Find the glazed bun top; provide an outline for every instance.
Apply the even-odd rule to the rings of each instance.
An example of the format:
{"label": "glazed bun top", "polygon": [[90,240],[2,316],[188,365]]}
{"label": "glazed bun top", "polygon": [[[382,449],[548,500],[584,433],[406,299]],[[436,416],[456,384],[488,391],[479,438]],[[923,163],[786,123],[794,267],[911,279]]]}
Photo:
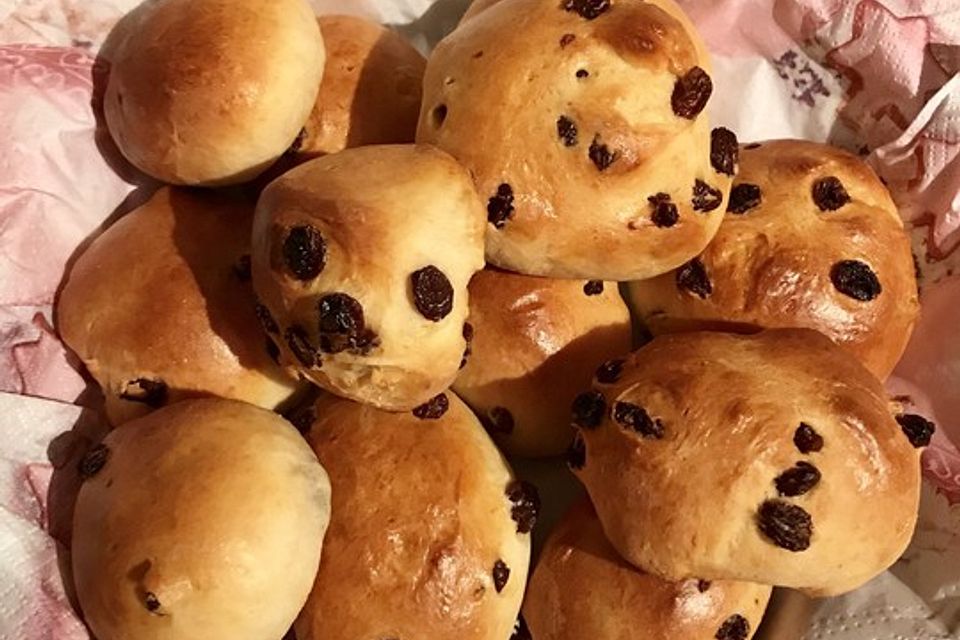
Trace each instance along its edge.
{"label": "glazed bun top", "polygon": [[662,335],[621,362],[611,363],[574,407],[583,440],[574,448],[573,467],[589,492],[610,541],[624,557],[637,566],[671,580],[690,578],[741,580],[796,588],[818,595],[835,595],[858,587],[890,566],[907,547],[916,521],[920,484],[920,448],[929,442],[930,428],[902,415],[895,418],[881,383],[842,349],[812,330],[780,329],[747,336],[708,332]]}
{"label": "glazed bun top", "polygon": [[377,144],[410,143],[414,141],[422,90],[422,79],[426,62],[423,56],[396,31],[366,19],[350,16],[334,15],[320,17],[319,22],[326,50],[326,62],[323,79],[315,105],[305,126],[298,157],[305,158],[337,152],[349,147]]}
{"label": "glazed bun top", "polygon": [[256,176],[281,156],[296,138],[313,107],[324,69],[324,44],[313,12],[306,0],[153,0],[140,6],[119,23],[111,48],[111,68],[104,101],[105,118],[110,132],[123,155],[140,170],[160,180],[174,184],[214,186],[244,182]]}
{"label": "glazed bun top", "polygon": [[140,207],[122,217],[93,242],[72,266],[57,303],[57,328],[65,343],[76,353],[103,389],[107,416],[114,425],[179,399],[209,395],[231,398],[272,409],[288,399],[299,384],[273,361],[257,316],[251,282],[249,258],[253,207],[247,200],[213,192],[162,188]]}
{"label": "glazed bun top", "polygon": [[910,242],[892,199],[881,181],[863,161],[847,152],[831,146],[799,140],[781,140],[743,147],[740,168],[720,231],[706,250],[697,258],[673,273],[630,285],[631,298],[642,320],[656,333],[695,329],[726,328],[737,330],[784,327],[805,327],[820,331],[853,353],[881,380],[889,375],[905,349],[919,312],[918,291]]}
{"label": "glazed bun top", "polygon": [[436,46],[428,62],[417,139],[447,150],[469,170],[487,207],[487,260],[494,265],[525,274],[565,278],[624,280],[652,277],[679,266],[702,251],[718,228],[730,182],[736,170],[736,135],[726,130],[710,131],[704,109],[712,90],[707,52],[688,19],[672,0],[606,2],[534,0],[501,0],[463,23]]}

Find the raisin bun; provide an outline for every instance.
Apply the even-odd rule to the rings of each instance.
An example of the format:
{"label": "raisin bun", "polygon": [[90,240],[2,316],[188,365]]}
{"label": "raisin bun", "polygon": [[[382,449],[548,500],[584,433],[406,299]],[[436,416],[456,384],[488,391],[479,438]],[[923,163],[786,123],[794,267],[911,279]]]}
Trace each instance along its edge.
{"label": "raisin bun", "polygon": [[673,273],[631,284],[630,296],[639,316],[654,333],[725,327],[742,332],[764,327],[805,327],[819,330],[859,358],[876,375],[886,379],[902,354],[918,316],[918,291],[909,238],[887,190],[870,168],[853,155],[830,146],[805,141],[786,140],[746,146],[741,152],[741,170],[732,191],[724,221],[715,239],[703,253]]}
{"label": "raisin bun", "polygon": [[528,571],[531,531],[540,507],[534,487],[517,480],[471,411],[454,394],[442,394],[412,412],[390,413],[329,395],[319,400],[307,439],[330,474],[333,491],[332,517],[315,586],[294,627],[298,640],[362,640],[396,638],[427,640],[504,640],[509,636],[521,604]]}
{"label": "raisin bun", "polygon": [[258,203],[254,227],[252,260],[254,284],[281,345],[284,361],[299,368],[304,376],[332,393],[391,410],[410,410],[447,388],[457,374],[465,346],[463,327],[468,312],[467,285],[472,275],[483,266],[483,210],[466,172],[448,155],[430,146],[366,146],[315,159],[289,171],[266,187]]}
{"label": "raisin bun", "polygon": [[523,615],[533,638],[537,640],[578,640],[590,638],[609,640],[634,640],[639,632],[647,640],[749,640],[758,626],[771,593],[771,587],[747,582],[690,580],[668,582],[639,570],[620,558],[607,540],[591,504],[585,500],[571,508],[550,534],[533,572],[523,605]]}
{"label": "raisin bun", "polygon": [[123,155],[140,170],[167,183],[194,185],[220,185],[243,182],[256,176],[285,152],[298,135],[314,105],[323,72],[325,54],[321,34],[310,5],[304,0],[151,0],[121,22],[122,32],[112,39],[111,68],[104,101],[104,114],[109,131]]}
{"label": "raisin bun", "polygon": [[803,329],[779,329],[754,334],[690,333],[658,337],[617,365],[618,374],[596,384],[579,401],[576,420],[582,435],[571,448],[571,463],[592,498],[609,539],[620,554],[639,567],[672,581],[690,578],[742,580],[796,588],[813,595],[835,595],[856,588],[891,565],[905,549],[915,526],[920,484],[920,448],[929,442],[930,432],[895,420],[880,382],[856,360],[819,333]]}
{"label": "raisin bun", "polygon": [[177,403],[115,429],[80,462],[83,479],[74,514],[72,557],[77,596],[88,626],[98,640],[208,640],[215,637],[245,640],[276,640],[284,634],[306,600],[319,565],[321,544],[330,516],[330,485],[325,472],[298,432],[277,414],[239,402],[219,399],[199,399]]}
{"label": "raisin bun", "polygon": [[303,132],[298,155],[305,159],[363,145],[413,142],[420,108],[422,79],[426,62],[423,56],[394,30],[360,17],[335,15],[319,17],[319,22],[326,49],[326,64],[318,98]]}
{"label": "raisin bun", "polygon": [[241,400],[267,408],[276,408],[291,396],[298,385],[271,358],[277,355],[275,346],[265,339],[257,317],[250,279],[249,257],[253,204],[216,193],[162,188],[143,205],[114,223],[82,254],[71,269],[59,297],[57,311],[58,331],[65,342],[77,355],[103,389],[107,417],[115,425],[170,402],[187,397],[211,395]]}
{"label": "raisin bun", "polygon": [[711,134],[704,109],[712,90],[707,53],[689,21],[672,0],[604,2],[589,0],[502,0],[468,20],[438,44],[427,64],[417,141],[433,143],[455,156],[469,171],[487,208],[487,261],[519,273],[565,278],[624,280],[651,277],[678,267],[702,251],[718,228],[737,159],[736,137],[725,128]]}
{"label": "raisin bun", "polygon": [[471,339],[464,365],[452,388],[472,407],[499,445],[510,454],[529,456],[547,456],[561,454],[571,442],[570,409],[573,399],[589,383],[598,364],[631,349],[631,330],[629,313],[614,282],[546,279],[487,269],[478,273],[470,283],[470,312],[467,335]]}

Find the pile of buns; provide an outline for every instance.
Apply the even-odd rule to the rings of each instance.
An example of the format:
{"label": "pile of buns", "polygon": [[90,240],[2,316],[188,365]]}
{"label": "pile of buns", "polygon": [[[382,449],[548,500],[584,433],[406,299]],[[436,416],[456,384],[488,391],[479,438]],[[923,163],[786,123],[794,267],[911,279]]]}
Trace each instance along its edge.
{"label": "pile of buns", "polygon": [[[909,243],[893,201],[876,175],[854,155],[819,143],[784,140],[740,145],[732,130],[710,127],[705,110],[713,89],[709,56],[694,27],[672,0],[478,0],[427,60],[390,29],[354,17],[315,17],[305,0],[149,0],[120,22],[111,38],[103,118],[118,149],[137,170],[168,184],[103,232],[71,266],[58,301],[57,330],[102,389],[110,433],[83,456],[72,540],[72,573],[83,618],[98,640],[281,640],[400,640],[749,639],[759,624],[773,585],[829,596],[853,589],[885,570],[903,551],[915,527],[921,454],[935,427],[889,402],[882,383],[902,354],[918,314],[918,293]],[[516,477],[505,457],[551,457],[562,455],[588,493],[557,525],[534,564],[530,537],[541,506],[536,487]]]}

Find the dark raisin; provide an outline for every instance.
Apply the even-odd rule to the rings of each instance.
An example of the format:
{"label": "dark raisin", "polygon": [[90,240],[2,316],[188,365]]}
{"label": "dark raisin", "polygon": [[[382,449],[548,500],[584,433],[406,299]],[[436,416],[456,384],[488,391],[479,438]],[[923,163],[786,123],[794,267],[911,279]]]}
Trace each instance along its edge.
{"label": "dark raisin", "polygon": [[903,432],[914,447],[919,448],[928,446],[937,428],[934,423],[916,414],[900,414],[896,418]]}
{"label": "dark raisin", "polygon": [[251,256],[248,254],[243,254],[233,266],[234,275],[242,282],[245,282],[251,280]]}
{"label": "dark raisin", "polygon": [[561,48],[564,48],[575,40],[576,36],[571,33],[565,33],[561,38],[559,42]]}
{"label": "dark raisin", "polygon": [[595,378],[599,384],[613,384],[618,381],[622,373],[623,367],[625,363],[625,359],[612,359],[600,365],[595,373]]}
{"label": "dark raisin", "polygon": [[514,197],[512,189],[508,183],[503,183],[498,186],[496,194],[490,198],[487,205],[488,221],[493,224],[496,228],[502,228],[512,216],[514,212]]}
{"label": "dark raisin", "polygon": [[747,183],[741,183],[734,186],[731,190],[727,208],[727,212],[735,214],[743,214],[756,207],[761,203],[762,199],[761,189],[758,185]]}
{"label": "dark raisin", "polygon": [[800,552],[809,548],[814,526],[810,514],[800,507],[780,500],[767,500],[760,507],[758,513],[758,527],[761,533],[779,547],[794,552]]}
{"label": "dark raisin", "polygon": [[723,198],[722,192],[718,189],[712,187],[700,179],[696,179],[692,192],[692,204],[694,210],[706,213],[714,210],[721,205]]}
{"label": "dark raisin", "polygon": [[285,153],[288,154],[294,154],[300,151],[302,147],[307,135],[307,131],[304,126],[298,133],[296,137],[290,145]]}
{"label": "dark raisin", "polygon": [[789,497],[794,497],[806,494],[818,484],[821,478],[821,473],[815,466],[807,462],[799,461],[793,467],[780,474],[774,481],[776,487],[780,496]]}
{"label": "dark raisin", "polygon": [[503,589],[506,585],[509,579],[511,571],[507,565],[499,558],[494,564],[492,574],[495,589],[497,593],[501,593]]}
{"label": "dark raisin", "polygon": [[730,176],[736,174],[739,152],[738,140],[735,133],[723,127],[719,127],[712,130],[711,135],[711,149],[710,154],[711,164],[716,172]]}
{"label": "dark raisin", "polygon": [[265,337],[265,345],[266,351],[268,355],[275,364],[280,364],[280,350],[276,343],[269,337]]}
{"label": "dark raisin", "polygon": [[366,329],[363,308],[357,300],[344,293],[333,293],[321,298],[318,305],[320,340],[320,350],[329,353],[337,353],[349,349],[363,351],[375,342],[377,336]]}
{"label": "dark raisin", "polygon": [[291,326],[285,333],[285,338],[287,345],[290,350],[301,364],[306,367],[315,367],[318,363],[316,351],[310,343],[308,334],[303,328],[296,326]]}
{"label": "dark raisin", "polygon": [[590,76],[589,72],[585,69],[578,69],[575,74],[578,79],[582,79]]}
{"label": "dark raisin", "polygon": [[144,600],[144,605],[147,610],[152,613],[157,612],[161,608],[161,604],[159,600],[155,594],[151,592],[146,592]]}
{"label": "dark raisin", "polygon": [[586,446],[582,434],[578,431],[574,437],[566,452],[566,460],[569,467],[575,470],[579,470],[584,467],[586,460]]}
{"label": "dark raisin", "polygon": [[142,403],[154,408],[162,407],[166,402],[168,397],[168,388],[165,382],[161,380],[155,380],[140,378],[127,383],[120,395],[121,399]]}
{"label": "dark raisin", "polygon": [[793,440],[795,445],[800,452],[804,454],[821,451],[824,444],[823,438],[807,423],[801,422],[794,434]]}
{"label": "dark raisin", "polygon": [[474,334],[474,328],[469,322],[465,322],[463,326],[462,334],[466,344],[460,365],[461,370],[466,365],[467,359],[472,353],[472,342]]}
{"label": "dark raisin", "polygon": [[572,404],[572,423],[584,429],[592,429],[597,427],[602,423],[606,410],[606,401],[604,395],[598,391],[589,391],[578,394]]}
{"label": "dark raisin", "polygon": [[433,265],[429,265],[412,273],[410,279],[415,306],[422,316],[434,322],[438,322],[449,314],[453,309],[454,291],[452,285],[443,272]]}
{"label": "dark raisin", "polygon": [[433,109],[432,113],[433,123],[434,127],[440,127],[444,122],[447,116],[448,110],[447,106],[444,104],[439,104]]}
{"label": "dark raisin", "polygon": [[106,464],[110,456],[110,450],[104,443],[99,443],[87,452],[81,459],[78,465],[78,471],[81,479],[85,480],[91,478],[101,471]]}
{"label": "dark raisin", "polygon": [[604,290],[604,285],[603,281],[599,280],[591,280],[584,283],[583,290],[586,295],[591,296],[602,294]]}
{"label": "dark raisin", "polygon": [[874,300],[882,291],[882,287],[878,278],[870,266],[863,262],[856,260],[844,260],[837,263],[831,268],[830,277],[835,288],[841,293],[856,300],[864,302]]}
{"label": "dark raisin", "polygon": [[511,504],[511,518],[515,521],[518,533],[529,533],[534,527],[540,511],[540,499],[536,487],[530,483],[522,480],[515,480],[508,485],[505,493]]}
{"label": "dark raisin", "polygon": [[695,66],[684,75],[677,78],[671,98],[672,111],[679,117],[692,120],[703,111],[712,93],[713,87],[710,77],[702,68]]}
{"label": "dark raisin", "polygon": [[573,120],[565,116],[560,116],[557,121],[557,132],[564,145],[568,147],[573,146],[577,144],[577,137],[578,133],[576,125]]}
{"label": "dark raisin", "polygon": [[714,636],[716,640],[747,640],[750,634],[750,624],[742,615],[734,614],[725,620]]}
{"label": "dark raisin", "polygon": [[831,176],[815,180],[812,189],[812,197],[814,202],[821,211],[835,211],[851,201],[851,199],[840,180],[835,177]]}
{"label": "dark raisin", "polygon": [[326,245],[320,232],[309,224],[290,228],[283,243],[283,254],[285,263],[289,271],[299,280],[310,280],[319,275],[325,266],[326,256]]}
{"label": "dark raisin", "polygon": [[668,228],[674,226],[679,220],[679,215],[677,207],[671,200],[670,195],[662,192],[648,197],[648,201],[652,209],[651,218],[652,222],[658,227],[663,228]]}
{"label": "dark raisin", "polygon": [[618,402],[614,404],[613,416],[615,421],[625,428],[630,428],[646,439],[662,439],[665,431],[662,422],[659,418],[651,418],[644,408],[635,404],[626,402]]}
{"label": "dark raisin", "polygon": [[588,20],[593,20],[608,10],[611,6],[610,0],[565,0],[563,7],[566,11],[573,12]]}
{"label": "dark raisin", "polygon": [[270,334],[279,334],[279,328],[266,306],[256,302],[254,309],[257,317],[264,331]]}
{"label": "dark raisin", "polygon": [[701,579],[697,581],[697,588],[700,593],[704,593],[709,590],[711,586],[711,582],[706,580]]}
{"label": "dark raisin", "polygon": [[440,393],[423,404],[413,409],[412,413],[416,418],[427,420],[433,420],[438,419],[444,415],[449,407],[449,400],[445,393]]}
{"label": "dark raisin", "polygon": [[599,135],[596,135],[591,143],[588,153],[590,159],[599,171],[605,171],[617,158],[617,153],[611,151],[605,144],[601,143]]}
{"label": "dark raisin", "polygon": [[704,264],[699,258],[695,258],[690,261],[678,269],[676,273],[676,284],[681,290],[685,290],[698,296],[699,298],[704,299],[712,294],[712,285]]}
{"label": "dark raisin", "polygon": [[509,410],[502,406],[498,406],[491,409],[481,420],[485,428],[489,433],[494,434],[508,435],[513,432],[515,425],[513,416]]}
{"label": "dark raisin", "polygon": [[522,615],[520,615],[515,623],[513,631],[510,640],[532,640],[531,634]]}

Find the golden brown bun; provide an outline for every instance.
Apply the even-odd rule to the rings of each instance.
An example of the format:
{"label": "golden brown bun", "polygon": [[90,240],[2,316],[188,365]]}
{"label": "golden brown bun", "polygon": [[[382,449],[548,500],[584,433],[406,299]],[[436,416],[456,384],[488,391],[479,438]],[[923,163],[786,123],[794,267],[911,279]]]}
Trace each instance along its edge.
{"label": "golden brown bun", "polygon": [[570,408],[574,397],[588,385],[597,366],[606,360],[629,352],[631,345],[631,330],[629,314],[615,283],[595,281],[546,279],[493,270],[484,270],[475,275],[470,284],[470,324],[473,334],[464,366],[452,387],[477,413],[499,445],[510,454],[530,456],[558,455],[568,447],[573,435],[570,425]]}
{"label": "golden brown bun", "polygon": [[[315,408],[317,418],[306,437],[330,474],[333,491],[332,517],[315,586],[295,626],[297,640],[362,640],[396,638],[427,640],[504,640],[509,637],[523,597],[530,552],[530,537],[512,517],[519,507],[506,496],[514,482],[512,472],[469,409],[451,393],[433,403],[430,417],[419,418],[411,413],[391,413],[330,396],[320,399]],[[519,522],[532,526],[525,502]]]}
{"label": "golden brown bun", "polygon": [[425,59],[417,50],[393,30],[366,19],[350,16],[323,16],[318,19],[326,50],[326,63],[320,91],[307,123],[299,155],[304,158],[338,152],[346,148],[373,144],[410,143],[414,140],[420,105]]}
{"label": "golden brown bun", "polygon": [[211,395],[240,400],[271,409],[288,399],[298,385],[270,358],[254,308],[255,301],[242,256],[249,256],[253,207],[243,201],[218,194],[163,188],[141,207],[123,217],[93,242],[75,263],[62,290],[57,307],[59,333],[104,390],[108,419],[116,425],[166,403],[189,397]]}
{"label": "golden brown bun", "polygon": [[467,285],[471,276],[483,266],[483,212],[466,172],[448,155],[427,145],[366,146],[315,159],[290,171],[266,187],[258,203],[254,227],[252,264],[255,289],[281,329],[284,360],[322,388],[336,394],[391,410],[410,410],[448,387],[455,377],[464,351],[463,325],[468,313]]}
{"label": "golden brown bun", "polygon": [[[680,274],[690,273],[690,267],[650,280],[630,284],[631,299],[643,321],[656,333],[724,327],[742,331],[781,327],[804,327],[818,330],[846,348],[883,380],[889,375],[905,349],[919,311],[917,286],[909,239],[886,188],[868,166],[853,155],[830,146],[805,141],[787,140],[764,143],[760,146],[741,150],[741,169],[734,188],[744,196],[730,199],[742,213],[728,212],[716,237],[699,258],[711,291],[684,288]],[[868,265],[879,281],[879,292],[870,281],[863,280],[852,293],[874,299],[862,300],[841,292],[833,281],[838,262],[852,260]],[[815,185],[821,203],[831,208],[844,201],[831,198],[823,178],[836,177],[852,200],[833,210],[820,208],[814,197]],[[759,188],[760,204],[747,208],[757,196],[749,184]]]}
{"label": "golden brown bun", "polygon": [[797,588],[815,595],[834,595],[854,589],[889,567],[902,554],[913,532],[919,499],[920,455],[890,413],[882,385],[861,364],[822,335],[804,329],[780,329],[746,336],[717,333],[687,333],[659,337],[627,358],[615,383],[593,385],[605,400],[583,404],[580,421],[585,455],[571,457],[614,547],[633,564],[672,581],[690,578],[742,580]]}
{"label": "golden brown bun", "polygon": [[[591,20],[553,0],[503,0],[468,20],[439,43],[428,61],[417,139],[447,150],[471,172],[482,200],[488,205],[487,262],[516,272],[562,278],[625,280],[651,277],[679,266],[702,251],[717,230],[736,161],[736,139],[727,131],[724,173],[711,166],[711,132],[703,108],[707,98],[708,55],[689,21],[672,0],[622,0]],[[714,193],[694,207],[694,186]],[[690,117],[681,117],[672,105],[677,95],[686,96],[678,110]],[[570,2],[585,9],[601,3]],[[695,76],[697,90],[685,91]]]}
{"label": "golden brown bun", "polygon": [[153,0],[122,23],[124,31],[111,54],[112,64],[104,101],[104,111],[109,130],[121,152],[136,167],[158,179],[175,184],[215,186],[243,182],[263,171],[287,150],[307,120],[316,99],[324,67],[323,41],[311,7],[303,0]]}
{"label": "golden brown bun", "polygon": [[[771,593],[771,587],[746,582],[691,580],[670,583],[640,571],[619,557],[605,537],[600,523],[589,501],[584,500],[570,509],[553,530],[540,555],[524,600],[523,615],[534,640],[632,640],[640,636],[646,640],[749,640],[758,626]],[[658,532],[649,532],[652,539],[659,538]]]}
{"label": "golden brown bun", "polygon": [[209,640],[216,637],[243,640],[278,640],[289,627],[306,599],[319,564],[322,540],[330,517],[330,485],[322,466],[294,428],[276,414],[236,401],[205,399],[180,402],[117,428],[84,458],[80,473],[89,477],[80,490],[74,517],[72,559],[78,597],[88,625],[98,640]]}

